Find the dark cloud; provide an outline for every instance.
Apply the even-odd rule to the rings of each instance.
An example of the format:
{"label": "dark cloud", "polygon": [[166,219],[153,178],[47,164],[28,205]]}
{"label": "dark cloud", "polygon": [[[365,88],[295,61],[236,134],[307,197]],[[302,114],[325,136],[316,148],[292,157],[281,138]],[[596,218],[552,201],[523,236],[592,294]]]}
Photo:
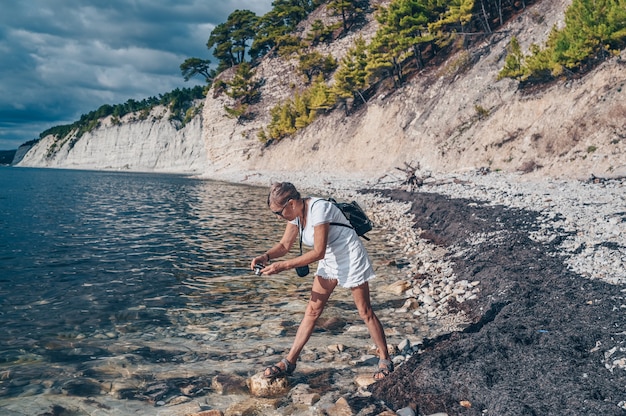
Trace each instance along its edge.
{"label": "dark cloud", "polygon": [[192,56],[215,61],[205,46],[212,29],[236,9],[249,9],[261,16],[270,9],[272,0],[111,0],[104,2],[97,0],[32,0],[26,1],[0,0],[0,92],[0,150],[13,149],[20,144],[37,137],[40,132],[55,125],[71,123],[83,114],[96,109],[105,103],[112,104],[122,103],[131,98],[140,99],[161,94],[177,88],[194,86],[203,83],[200,79],[185,83],[178,67],[185,59]]}

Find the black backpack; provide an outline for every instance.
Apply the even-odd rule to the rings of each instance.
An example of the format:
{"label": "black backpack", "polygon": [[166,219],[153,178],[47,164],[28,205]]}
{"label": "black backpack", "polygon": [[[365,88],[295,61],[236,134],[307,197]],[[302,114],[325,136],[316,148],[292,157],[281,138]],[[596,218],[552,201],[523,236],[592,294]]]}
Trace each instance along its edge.
{"label": "black backpack", "polygon": [[366,240],[370,240],[365,234],[373,228],[373,224],[361,207],[354,200],[350,203],[338,202],[332,198],[325,199],[325,200],[334,204],[343,214],[350,223],[350,226],[341,223],[331,222],[330,225],[335,225],[353,228],[356,232],[358,236],[362,237]]}

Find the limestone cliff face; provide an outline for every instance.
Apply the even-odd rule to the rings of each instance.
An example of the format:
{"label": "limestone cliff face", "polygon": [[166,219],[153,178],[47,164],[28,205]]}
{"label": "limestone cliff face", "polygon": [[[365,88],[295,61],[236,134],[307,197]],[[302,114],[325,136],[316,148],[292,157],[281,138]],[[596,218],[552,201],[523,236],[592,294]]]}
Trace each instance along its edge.
{"label": "limestone cliff face", "polygon": [[[562,25],[565,11],[572,0],[546,0],[533,5],[478,46],[451,57],[439,68],[427,68],[399,89],[371,100],[356,113],[346,117],[342,109],[321,117],[293,137],[265,147],[256,138],[256,133],[269,122],[269,108],[303,87],[303,80],[296,75],[297,61],[279,58],[265,59],[257,69],[257,76],[266,81],[262,90],[263,101],[252,110],[258,115],[253,121],[240,124],[224,116],[223,105],[229,104],[227,96],[206,97],[203,134],[211,163],[206,175],[245,173],[250,178],[257,171],[294,172],[326,178],[334,175],[379,178],[409,163],[437,173],[488,167],[493,170],[534,172],[540,175],[588,178],[590,174],[607,176],[626,173],[626,64],[621,56],[614,58],[580,79],[557,83],[539,92],[530,93],[520,90],[517,82],[509,79],[498,81],[497,74],[504,64],[507,46],[512,36],[516,36],[526,51],[531,43],[542,45],[554,25]],[[349,35],[331,48],[323,46],[321,51],[341,58],[354,39]],[[376,25],[373,21],[362,30],[366,37],[374,33]]]}
{"label": "limestone cliff face", "polygon": [[157,107],[145,118],[139,119],[135,113],[127,115],[118,123],[113,123],[110,117],[101,121],[101,126],[77,138],[73,136],[58,140],[52,136],[45,137],[25,153],[21,152],[17,166],[29,166],[63,168],[105,170],[123,170],[155,172],[188,173],[196,173],[205,172],[207,165],[207,155],[201,133],[202,123],[202,115],[197,116],[182,128],[177,128],[175,122],[170,121],[168,111],[162,107]]}

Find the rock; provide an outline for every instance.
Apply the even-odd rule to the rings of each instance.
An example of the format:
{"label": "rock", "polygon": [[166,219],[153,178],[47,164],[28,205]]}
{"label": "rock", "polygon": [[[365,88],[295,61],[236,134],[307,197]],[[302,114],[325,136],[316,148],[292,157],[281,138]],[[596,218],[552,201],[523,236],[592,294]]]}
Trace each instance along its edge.
{"label": "rock", "polygon": [[416,416],[416,412],[415,408],[414,408],[410,406],[403,408],[396,411],[396,414],[399,416]]}
{"label": "rock", "polygon": [[167,406],[176,406],[181,404],[190,402],[192,399],[189,397],[182,395],[180,396],[176,396],[167,401]]}
{"label": "rock", "polygon": [[387,286],[383,289],[384,291],[398,295],[401,295],[405,292],[411,288],[411,285],[408,281],[402,280],[395,282]]}
{"label": "rock", "polygon": [[375,383],[376,381],[373,377],[373,373],[369,373],[365,374],[361,374],[356,376],[355,381],[356,385],[360,387],[366,387],[370,385]]}
{"label": "rock", "polygon": [[260,397],[272,397],[284,394],[289,390],[289,381],[284,377],[272,379],[265,378],[262,372],[254,375],[247,380],[247,385],[250,392],[253,396]]}
{"label": "rock", "polygon": [[334,345],[330,345],[327,347],[328,351],[335,353],[337,353],[345,351],[346,348],[345,345],[341,344],[332,344]]}
{"label": "rock", "polygon": [[267,398],[250,398],[242,402],[233,405],[228,408],[224,414],[224,416],[243,416],[266,415],[271,414],[271,412],[276,410],[280,401],[275,398],[271,399]]}
{"label": "rock", "polygon": [[221,374],[213,377],[211,387],[216,393],[224,395],[239,394],[247,394],[248,390],[245,378],[238,376],[230,374]]}
{"label": "rock", "polygon": [[184,416],[224,416],[223,412],[219,410],[211,409],[213,410],[206,410],[194,413],[191,413]]}
{"label": "rock", "polygon": [[300,384],[292,389],[290,393],[293,404],[302,404],[307,406],[311,406],[320,400],[320,394],[316,393],[310,391],[309,385],[305,384]]}
{"label": "rock", "polygon": [[400,352],[404,352],[408,351],[411,347],[411,343],[410,340],[406,339],[405,339],[398,344],[398,349]]}
{"label": "rock", "polygon": [[354,412],[345,398],[342,397],[337,400],[333,406],[326,410],[327,416],[352,416],[355,414]]}
{"label": "rock", "polygon": [[61,390],[64,394],[69,395],[85,397],[100,394],[101,390],[102,390],[101,385],[97,381],[84,378],[80,378],[82,379],[71,380],[67,382],[62,386]]}

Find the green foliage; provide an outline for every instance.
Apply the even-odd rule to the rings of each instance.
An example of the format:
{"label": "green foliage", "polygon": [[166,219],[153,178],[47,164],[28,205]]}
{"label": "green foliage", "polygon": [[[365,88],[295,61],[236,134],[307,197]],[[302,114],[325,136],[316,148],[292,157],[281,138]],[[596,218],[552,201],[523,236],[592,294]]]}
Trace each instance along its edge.
{"label": "green foliage", "polygon": [[182,74],[185,81],[189,81],[192,77],[198,75],[203,76],[206,82],[209,84],[215,75],[215,70],[210,69],[210,65],[211,61],[207,60],[203,60],[198,58],[188,58],[180,65],[180,69]]}
{"label": "green foliage", "polygon": [[[249,53],[253,59],[263,56],[272,50],[284,56],[297,51],[302,46],[295,42],[293,38],[290,34],[295,29],[297,24],[306,18],[311,11],[317,6],[317,2],[308,0],[274,0],[272,4],[273,9],[260,18],[255,29],[256,33]],[[282,47],[286,49],[281,51]]]}
{"label": "green foliage", "polygon": [[329,111],[333,108],[337,100],[334,90],[326,84],[325,79],[322,75],[319,75],[307,93],[309,97],[309,107],[317,113]]}
{"label": "green foliage", "polygon": [[369,6],[369,1],[363,0],[332,0],[328,3],[328,7],[333,13],[333,15],[341,16],[343,29],[344,33],[349,31],[353,25],[363,19],[365,12]]}
{"label": "green foliage", "polygon": [[469,24],[473,17],[475,4],[475,0],[453,0],[445,2],[446,7],[444,8],[438,7],[437,2],[430,2],[433,7],[433,11],[437,12],[441,17],[435,21],[431,21],[430,29],[434,31],[458,32],[465,33],[465,27]]}
{"label": "green foliage", "polygon": [[348,50],[346,56],[342,59],[341,64],[334,76],[334,93],[339,97],[344,99],[355,98],[359,96],[365,101],[362,96],[362,92],[368,85],[368,74],[366,69],[368,64],[367,47],[365,40],[361,37],[355,40],[354,46]]}
{"label": "green foliage", "polygon": [[325,42],[329,42],[333,40],[333,32],[337,27],[333,25],[329,26],[325,26],[323,22],[318,19],[313,22],[310,30],[305,39],[310,43],[311,46],[315,46],[320,43]]}
{"label": "green foliage", "polygon": [[282,104],[277,105],[270,110],[271,121],[267,127],[267,131],[263,130],[258,135],[259,139],[264,142],[271,140],[280,140],[294,134],[297,130],[305,127],[312,123],[320,112],[331,110],[335,103],[335,96],[331,88],[326,85],[323,76],[319,75],[312,87],[301,93],[296,93],[293,98],[288,100]]}
{"label": "green foliage", "polygon": [[213,54],[219,61],[218,69],[222,69],[232,67],[245,61],[245,54],[248,42],[255,38],[258,18],[254,12],[247,10],[236,10],[230,14],[226,22],[220,24],[214,28],[210,35],[207,46],[210,50],[214,46]]}
{"label": "green foliage", "polygon": [[371,82],[393,76],[395,85],[401,85],[404,80],[403,68],[402,63],[409,57],[415,60],[416,68],[421,68],[423,64],[422,57],[422,48],[426,45],[431,44],[436,38],[431,28],[434,23],[441,21],[442,13],[446,10],[441,7],[437,1],[419,0],[394,0],[388,6],[380,8],[376,16],[380,26],[369,47],[370,59],[368,70]]}
{"label": "green foliage", "polygon": [[325,56],[315,50],[314,52],[306,53],[299,56],[299,65],[298,70],[306,77],[307,83],[311,83],[314,77],[321,74],[326,77],[336,69],[338,65],[337,61],[330,55]]}
{"label": "green foliage", "polygon": [[204,98],[203,88],[199,86],[192,88],[177,89],[168,93],[163,94],[158,97],[152,97],[138,101],[130,98],[126,103],[114,105],[105,104],[96,110],[82,115],[79,120],[71,124],[55,126],[40,133],[39,137],[40,139],[49,135],[53,135],[57,141],[62,141],[67,140],[69,136],[73,131],[75,135],[74,142],[85,134],[100,126],[100,120],[106,117],[112,116],[112,125],[118,125],[121,123],[120,119],[127,114],[139,112],[141,113],[148,112],[157,105],[167,105],[172,113],[173,119],[184,120],[183,116],[189,108],[193,107],[195,100]]}
{"label": "green foliage", "polygon": [[514,36],[513,36],[507,48],[508,53],[505,59],[505,65],[498,75],[498,79],[501,79],[505,77],[518,78],[525,75],[525,69],[522,64],[524,58],[518,39]]}
{"label": "green foliage", "polygon": [[228,96],[235,100],[234,107],[225,106],[225,110],[230,116],[241,120],[250,118],[251,114],[248,113],[249,105],[257,102],[260,98],[260,82],[254,80],[254,71],[249,63],[243,61],[237,68],[235,75],[231,81],[225,82],[225,91]]}
{"label": "green foliage", "polygon": [[626,0],[573,0],[565,15],[565,26],[561,29],[553,28],[543,49],[535,44],[531,45],[530,52],[527,56],[522,55],[521,50],[511,47],[504,66],[498,77],[509,77],[521,80],[540,81],[549,80],[567,73],[584,71],[622,48],[626,46]]}
{"label": "green foliage", "polygon": [[490,113],[488,109],[485,108],[480,105],[475,105],[475,108],[476,114],[479,120],[480,120],[484,119],[488,117]]}
{"label": "green foliage", "polygon": [[201,104],[199,105],[190,107],[186,110],[185,115],[183,121],[183,125],[185,125],[191,121],[196,116],[201,113],[204,106],[205,105]]}
{"label": "green foliage", "polygon": [[290,34],[286,34],[275,39],[276,43],[276,49],[279,55],[285,57],[297,53],[305,47],[305,46],[300,38],[296,36]]}

